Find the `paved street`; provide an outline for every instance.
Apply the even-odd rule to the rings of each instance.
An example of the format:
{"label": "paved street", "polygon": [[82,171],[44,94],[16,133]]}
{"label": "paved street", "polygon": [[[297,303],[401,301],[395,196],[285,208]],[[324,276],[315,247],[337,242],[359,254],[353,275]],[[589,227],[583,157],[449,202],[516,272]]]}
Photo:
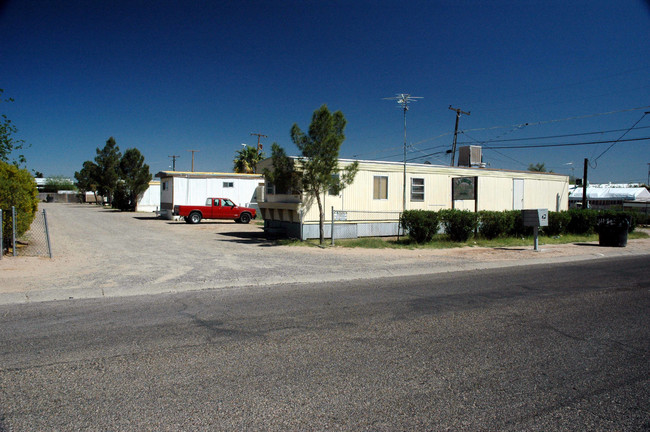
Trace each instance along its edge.
{"label": "paved street", "polygon": [[0,431],[85,430],[139,431],[216,430],[453,430],[601,431],[650,429],[650,325],[650,261],[647,255],[579,262],[358,281],[266,286],[234,289],[0,306]]}
{"label": "paved street", "polygon": [[54,258],[8,258],[0,260],[0,304],[23,303],[65,299],[95,298],[218,289],[230,289],[245,286],[269,286],[286,283],[305,283],[416,275],[539,263],[555,263],[615,256],[650,255],[650,239],[633,240],[624,248],[601,248],[595,243],[541,246],[541,252],[532,251],[534,246],[506,248],[413,249],[377,249],[321,248],[278,246],[266,241],[259,226],[236,224],[231,221],[203,222],[197,225],[162,220],[149,213],[123,213],[88,205],[40,203],[40,208],[46,209],[50,223]]}

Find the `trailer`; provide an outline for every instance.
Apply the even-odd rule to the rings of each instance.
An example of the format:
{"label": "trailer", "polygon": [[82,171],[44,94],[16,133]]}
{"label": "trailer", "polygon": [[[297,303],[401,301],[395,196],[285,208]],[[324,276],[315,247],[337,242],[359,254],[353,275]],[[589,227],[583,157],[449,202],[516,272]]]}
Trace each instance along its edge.
{"label": "trailer", "polygon": [[174,206],[187,205],[204,205],[207,198],[216,196],[231,199],[237,206],[248,207],[258,210],[257,197],[261,196],[264,186],[264,177],[260,174],[219,173],[215,172],[197,172],[161,171],[154,176],[160,179],[160,216],[165,219],[174,219],[173,211]]}

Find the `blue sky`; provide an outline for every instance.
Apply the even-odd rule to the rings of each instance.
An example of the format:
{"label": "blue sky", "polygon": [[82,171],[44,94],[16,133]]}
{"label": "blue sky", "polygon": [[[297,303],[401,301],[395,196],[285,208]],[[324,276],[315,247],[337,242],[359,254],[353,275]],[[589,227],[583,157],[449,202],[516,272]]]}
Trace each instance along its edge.
{"label": "blue sky", "polygon": [[[588,175],[591,182],[646,182],[650,160],[650,128],[650,86],[650,4],[642,0],[406,1],[357,0],[195,1],[69,1],[9,0],[0,7],[0,88],[16,101],[0,105],[19,129],[18,137],[32,145],[25,153],[29,168],[50,175],[72,176],[113,135],[122,151],[135,147],[144,154],[153,174],[171,167],[170,155],[180,155],[175,169],[190,170],[192,148],[195,152],[195,171],[232,171],[232,160],[241,143],[257,144],[251,133],[262,133],[267,156],[273,141],[298,154],[288,135],[293,122],[307,130],[313,111],[322,104],[344,113],[348,123],[340,157],[402,161],[403,113],[394,101],[382,100],[401,92],[424,98],[412,104],[407,114],[408,160],[448,165],[455,119],[449,105],[472,113],[461,117],[459,143],[484,145],[484,160],[492,168],[525,170],[530,163],[544,162],[551,170],[581,177],[584,157],[593,161]],[[518,146],[614,141],[622,137],[620,142],[559,147],[511,148]]]}

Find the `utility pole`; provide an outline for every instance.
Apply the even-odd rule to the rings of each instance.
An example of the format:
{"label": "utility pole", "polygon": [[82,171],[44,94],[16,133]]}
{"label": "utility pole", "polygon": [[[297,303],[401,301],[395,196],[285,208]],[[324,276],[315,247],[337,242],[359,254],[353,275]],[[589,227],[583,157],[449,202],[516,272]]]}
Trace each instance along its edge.
{"label": "utility pole", "polygon": [[451,162],[450,166],[454,167],[455,160],[455,156],[457,141],[457,136],[459,123],[459,119],[461,115],[461,114],[470,115],[470,112],[465,112],[458,108],[453,108],[450,104],[449,109],[456,112],[456,116],[454,136],[453,140]]}
{"label": "utility pole", "polygon": [[191,172],[194,172],[194,154],[195,152],[199,152],[199,150],[186,150],[192,153],[191,170]]}
{"label": "utility pole", "polygon": [[406,123],[406,113],[408,110],[408,104],[422,98],[423,97],[415,97],[408,94],[397,94],[395,97],[385,98],[382,99],[389,100],[396,100],[403,110],[404,116],[404,135],[403,158],[403,211],[407,210],[406,209],[406,150],[407,146]]}
{"label": "utility pole", "polygon": [[169,158],[172,158],[172,171],[175,171],[175,167],[176,159],[181,157],[178,155],[170,155]]}
{"label": "utility pole", "polygon": [[256,136],[258,137],[257,148],[258,154],[261,153],[262,147],[262,145],[260,141],[261,137],[265,137],[263,138],[269,137],[267,136],[262,134],[256,133],[250,133],[251,136]]}
{"label": "utility pole", "polygon": [[588,202],[587,197],[587,184],[588,164],[588,160],[586,157],[584,160],[583,187],[582,204],[582,209],[587,209]]}

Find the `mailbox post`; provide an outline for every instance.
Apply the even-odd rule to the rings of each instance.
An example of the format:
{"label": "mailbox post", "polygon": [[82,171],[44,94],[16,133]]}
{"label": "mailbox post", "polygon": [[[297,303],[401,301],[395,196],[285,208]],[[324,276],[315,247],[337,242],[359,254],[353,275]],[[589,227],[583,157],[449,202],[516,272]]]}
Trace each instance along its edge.
{"label": "mailbox post", "polygon": [[532,226],[534,229],[534,250],[539,251],[538,237],[539,227],[548,226],[548,209],[526,209],[522,210],[523,226]]}

